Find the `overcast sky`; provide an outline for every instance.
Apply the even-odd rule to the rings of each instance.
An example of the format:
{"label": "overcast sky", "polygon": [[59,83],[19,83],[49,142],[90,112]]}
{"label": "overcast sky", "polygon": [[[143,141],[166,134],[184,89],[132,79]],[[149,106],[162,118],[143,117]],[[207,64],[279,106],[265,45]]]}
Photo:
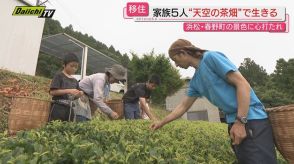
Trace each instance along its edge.
{"label": "overcast sky", "polygon": [[[246,32],[188,32],[183,32],[183,22],[174,22],[170,23],[164,22],[136,22],[129,20],[123,18],[123,9],[129,1],[115,0],[86,0],[82,1],[78,0],[50,0],[47,4],[47,8],[52,8],[57,9],[53,18],[59,20],[63,27],[72,24],[75,30],[92,35],[95,39],[104,43],[108,46],[112,45],[122,53],[128,53],[132,51],[138,54],[142,54],[147,53],[154,49],[156,53],[163,53],[167,55],[167,51],[171,43],[177,39],[182,38],[190,40],[195,45],[204,49],[221,51],[229,57],[237,67],[247,57],[251,58],[258,64],[264,67],[268,73],[272,73],[275,68],[276,62],[279,58],[283,58],[287,60],[294,57],[294,27],[290,25],[289,33]],[[294,13],[294,1],[288,0],[196,0],[171,0],[167,1],[161,0],[149,0],[143,2],[148,2],[150,6],[205,6],[232,6],[236,7],[249,6],[261,6],[286,7],[286,11],[290,16],[290,24],[293,19]],[[187,70],[180,69],[180,73],[184,77],[193,75],[194,69],[191,68]]]}

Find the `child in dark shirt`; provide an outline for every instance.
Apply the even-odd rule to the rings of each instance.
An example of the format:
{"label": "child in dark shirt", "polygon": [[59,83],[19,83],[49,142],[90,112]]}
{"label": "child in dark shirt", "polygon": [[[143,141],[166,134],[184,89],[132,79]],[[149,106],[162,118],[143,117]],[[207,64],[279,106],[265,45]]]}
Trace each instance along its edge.
{"label": "child in dark shirt", "polygon": [[81,97],[83,94],[83,92],[79,90],[79,88],[78,81],[72,76],[77,70],[79,66],[79,61],[78,57],[74,54],[72,53],[68,53],[70,54],[65,55],[63,62],[63,69],[62,71],[57,73],[52,80],[49,93],[53,96],[52,99],[53,101],[49,117],[49,121],[57,120],[66,121],[73,121],[74,117],[74,113],[71,107],[72,103],[71,105],[73,99]]}
{"label": "child in dark shirt", "polygon": [[137,83],[130,87],[123,97],[124,107],[124,111],[125,119],[140,119],[141,117],[140,113],[140,109],[147,114],[148,117],[152,120],[157,120],[156,116],[151,112],[149,106],[147,105],[146,100],[150,98],[151,91],[155,89],[156,87],[160,85],[160,76],[153,74],[146,83]]}

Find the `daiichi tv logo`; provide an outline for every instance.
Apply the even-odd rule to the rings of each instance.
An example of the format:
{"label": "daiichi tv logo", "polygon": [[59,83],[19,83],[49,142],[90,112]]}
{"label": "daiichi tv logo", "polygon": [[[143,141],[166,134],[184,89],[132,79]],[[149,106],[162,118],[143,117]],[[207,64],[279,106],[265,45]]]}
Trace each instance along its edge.
{"label": "daiichi tv logo", "polygon": [[16,6],[12,14],[14,16],[38,16],[40,18],[52,18],[55,12],[55,9],[46,9],[45,10],[46,6]]}

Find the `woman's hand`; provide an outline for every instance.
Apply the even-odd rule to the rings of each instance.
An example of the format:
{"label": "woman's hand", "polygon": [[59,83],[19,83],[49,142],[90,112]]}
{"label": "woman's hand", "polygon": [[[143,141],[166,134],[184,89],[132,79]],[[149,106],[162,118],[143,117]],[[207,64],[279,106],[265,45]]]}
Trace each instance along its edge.
{"label": "woman's hand", "polygon": [[119,116],[116,112],[112,112],[110,116],[111,116],[112,119],[118,119],[119,117]]}

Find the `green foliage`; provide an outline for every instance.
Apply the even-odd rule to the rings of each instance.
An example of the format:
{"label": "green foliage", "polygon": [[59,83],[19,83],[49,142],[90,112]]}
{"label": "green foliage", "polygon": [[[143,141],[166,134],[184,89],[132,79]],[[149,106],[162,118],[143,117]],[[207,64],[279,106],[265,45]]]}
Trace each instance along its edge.
{"label": "green foliage", "polygon": [[121,61],[121,64],[125,67],[127,68],[130,61],[130,60],[127,54],[125,54],[127,53],[123,54]]}
{"label": "green foliage", "polygon": [[0,94],[0,133],[5,131],[8,127],[8,115],[10,111],[10,107],[11,99]]}
{"label": "green foliage", "polygon": [[[123,120],[117,121],[111,121],[95,119],[89,122],[82,123],[54,122],[38,130],[33,130],[25,132],[20,132],[14,137],[9,137],[4,133],[0,133],[0,163],[63,163],[163,163],[161,164],[170,163],[212,163],[223,164],[236,163],[236,159],[229,142],[229,138],[227,134],[227,126],[224,124],[199,121],[175,121],[154,132],[149,130],[150,122],[142,120],[128,121]],[[278,153],[278,163],[286,163],[280,155]]]}
{"label": "green foliage", "polygon": [[129,68],[130,72],[128,78],[129,86],[138,82],[144,82],[148,81],[149,76],[153,74],[157,74],[160,76],[161,80],[161,84],[157,89],[152,92],[152,96],[151,98],[152,102],[158,104],[162,104],[165,102],[165,98],[169,95],[173,94],[174,93],[183,86],[184,82],[180,79],[180,75],[178,70],[171,65],[168,58],[166,58],[163,54],[159,55],[155,55],[153,51],[148,54],[143,55],[143,56],[144,57],[140,58],[135,54],[133,54],[133,58],[129,64]]}
{"label": "green foliage", "polygon": [[264,86],[268,79],[268,76],[265,69],[261,66],[260,66],[254,62],[254,60],[249,59],[251,58],[245,58],[243,62],[240,66],[239,69],[239,70],[253,88],[256,86]]}
{"label": "green foliage", "polygon": [[265,106],[266,107],[275,107],[289,104],[294,103],[293,99],[292,99],[284,92],[276,88],[270,77],[270,79],[266,84],[265,86],[261,86],[255,87],[255,91],[256,93],[262,101],[262,102]]}
{"label": "green foliage", "polygon": [[40,53],[38,59],[36,71],[36,75],[45,77],[50,78],[52,79],[57,72],[62,70],[63,68],[62,60],[54,56],[47,55],[42,53]]}
{"label": "green foliage", "polygon": [[242,74],[247,80],[255,91],[257,95],[261,100],[266,107],[274,107],[294,103],[294,59],[289,59],[288,62],[283,59],[277,60],[276,68],[273,74],[269,76],[264,69],[249,58],[245,58],[244,61],[239,68],[239,70]]}
{"label": "green foliage", "polygon": [[59,21],[57,20],[52,19],[48,18],[50,19],[47,18],[45,21],[45,24],[43,30],[43,36],[51,35],[61,33],[64,31]]}
{"label": "green foliage", "polygon": [[87,123],[68,123],[54,122],[39,130],[27,132],[18,133],[15,138],[8,138],[0,134],[0,145],[1,149],[0,154],[0,162],[3,163],[65,163],[233,163],[235,158],[230,146],[225,124],[201,122],[177,121],[172,123],[155,132],[149,130],[150,121],[103,121],[95,120]]}
{"label": "green foliage", "polygon": [[294,63],[294,59],[290,59],[287,61],[284,60],[284,59],[281,59],[277,60],[276,68],[273,74],[272,75],[273,79],[272,79],[274,84],[279,91],[285,93],[293,102],[294,100]]}

